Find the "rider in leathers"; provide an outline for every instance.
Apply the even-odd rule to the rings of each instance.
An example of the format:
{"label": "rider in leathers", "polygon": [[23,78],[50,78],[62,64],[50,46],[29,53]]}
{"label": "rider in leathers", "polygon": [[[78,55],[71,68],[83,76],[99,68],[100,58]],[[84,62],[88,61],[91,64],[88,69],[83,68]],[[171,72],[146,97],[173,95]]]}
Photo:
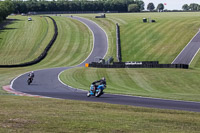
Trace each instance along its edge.
{"label": "rider in leathers", "polygon": [[34,72],[33,71],[28,74],[28,75],[31,80],[32,81],[34,77]]}
{"label": "rider in leathers", "polygon": [[98,86],[97,84],[102,85],[104,85],[106,88],[106,81],[105,77],[102,77],[102,79],[97,81],[95,81],[92,83],[94,86],[93,93],[95,93]]}

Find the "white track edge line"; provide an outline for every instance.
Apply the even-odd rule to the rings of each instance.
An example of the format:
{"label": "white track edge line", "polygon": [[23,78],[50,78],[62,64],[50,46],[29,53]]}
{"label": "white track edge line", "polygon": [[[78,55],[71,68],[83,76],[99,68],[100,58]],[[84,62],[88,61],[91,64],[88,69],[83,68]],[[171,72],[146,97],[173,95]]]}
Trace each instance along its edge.
{"label": "white track edge line", "polygon": [[[93,52],[95,39],[94,34],[90,27],[86,24],[83,22],[79,20],[77,20],[87,26],[92,33],[93,35],[93,48],[90,54],[84,61],[79,64],[75,66],[73,67],[75,67],[81,64],[87,60],[90,56],[92,53]],[[108,45],[106,53],[103,58],[105,58],[106,54],[107,55],[109,47],[108,37],[104,29],[101,27],[96,23],[95,22],[88,19],[85,19],[94,23],[100,28],[102,29],[102,32],[103,30],[105,34],[107,39],[107,43]],[[61,71],[58,75],[58,80],[64,85],[71,88],[74,88],[70,86],[61,81],[60,76],[65,70]],[[82,89],[75,88],[75,89],[82,90]],[[86,18],[78,17],[84,19]],[[84,89],[83,91],[85,91]]]}
{"label": "white track edge line", "polygon": [[[13,91],[18,93],[18,92],[24,94],[22,96],[28,95],[27,96],[34,97],[34,96],[41,96],[40,98],[53,98],[53,97],[42,96],[42,95],[32,95],[32,94],[24,93],[24,92],[17,91],[13,88],[13,84],[16,79],[25,74],[28,74],[28,72],[25,72],[25,73],[18,75],[17,77],[13,79],[11,82],[11,84],[10,84],[10,89],[12,89]],[[55,98],[55,99],[59,99],[59,98]],[[42,70],[42,69],[41,69]],[[39,70],[38,71],[39,71]],[[20,95],[21,96],[21,95]]]}
{"label": "white track edge line", "polygon": [[193,37],[189,42],[178,55],[173,61],[171,64],[173,64],[175,61],[186,48],[192,41],[200,32],[200,29],[195,35],[194,37],[193,35]]}
{"label": "white track edge line", "polygon": [[[158,98],[149,97],[137,96],[125,95],[119,94],[115,94],[107,93],[107,94],[119,96],[120,96],[135,97],[147,99],[149,99],[161,100],[170,101],[181,102],[196,103],[200,103],[200,102],[191,101],[177,100],[166,99]],[[86,92],[88,91],[76,88],[73,87],[68,85],[61,81],[60,76],[65,70],[61,72],[60,72],[58,76],[58,80],[65,86],[76,89],[83,91],[87,91]],[[105,31],[105,30],[96,23],[94,21],[87,19],[88,20],[93,22],[98,26],[106,33]],[[110,43],[108,42],[108,38],[107,34],[106,34],[107,38],[107,42]],[[193,37],[194,38],[200,31]],[[108,49],[107,47],[107,51],[108,53]],[[84,24],[88,27],[85,23]],[[190,43],[192,41],[191,39]],[[106,56],[105,54],[104,58]],[[89,29],[91,30],[90,27]],[[81,16],[80,18],[82,18]],[[85,19],[84,17],[83,19]],[[109,44],[107,45],[109,46]]]}
{"label": "white track edge line", "polygon": [[[171,101],[175,101],[180,102],[178,101],[182,102],[195,103],[200,103],[200,102],[190,101],[176,100],[165,99],[159,98],[146,97],[140,96],[132,96],[128,95],[114,94],[108,93],[106,94],[115,95],[121,96],[136,97],[140,98],[153,99],[164,100],[168,101],[167,100]],[[24,72],[26,73],[21,74],[12,80],[11,83],[10,88],[14,90],[12,86],[13,86],[14,81],[21,76],[29,72]],[[64,70],[65,71],[61,71],[58,76],[58,78],[59,82],[68,87],[72,88],[74,87],[72,87],[68,85],[67,85],[61,81],[59,77],[61,76],[59,76],[62,72],[66,71]],[[63,99],[61,98],[47,97],[45,98]],[[79,89],[77,88],[73,88],[76,89],[83,91],[87,91],[85,90]],[[46,69],[44,70],[53,69],[55,68],[53,68],[48,68]],[[43,70],[45,69],[37,69],[39,70],[34,70],[37,71]],[[76,66],[72,66],[70,67],[75,67],[79,65],[74,65]],[[200,31],[193,37],[194,38]],[[41,96],[39,95],[32,95],[35,96]],[[57,68],[62,68],[60,67],[54,67]],[[98,24],[97,25],[101,28]],[[102,30],[106,33],[103,29]],[[82,64],[84,62],[83,60]],[[80,62],[79,66],[81,64]],[[89,29],[91,30],[90,27]],[[90,19],[89,21],[91,21]],[[107,37],[107,34],[106,35]],[[108,37],[107,38],[108,40]]]}
{"label": "white track edge line", "polygon": [[192,59],[189,63],[189,65],[190,65],[198,53],[200,49],[200,47],[195,54]]}
{"label": "white track edge line", "polygon": [[[90,28],[84,23],[78,20],[80,22],[87,26],[93,35],[93,47],[91,52],[87,58],[82,62],[80,64],[73,66],[69,66],[71,67],[75,67],[81,64],[88,59],[91,54],[92,54],[94,47],[95,37],[94,39],[94,34]],[[16,90],[13,88],[13,84],[15,80],[25,74],[28,74],[29,72],[30,71],[23,73],[19,75],[11,81],[10,87],[12,90]],[[64,85],[66,85],[60,80],[59,75],[66,70],[62,71],[61,71],[58,76],[58,80]],[[33,71],[38,71],[43,70],[45,69],[38,69],[36,70]],[[46,69],[44,70],[53,69],[55,68],[53,68],[48,68]],[[57,68],[61,68],[59,67],[54,67]],[[50,98],[54,98],[52,97],[47,97]],[[70,87],[69,85],[68,87]],[[76,87],[75,89],[77,89]],[[38,94],[37,96],[39,96]],[[107,34],[106,35],[107,37]],[[108,38],[107,39],[108,41]]]}

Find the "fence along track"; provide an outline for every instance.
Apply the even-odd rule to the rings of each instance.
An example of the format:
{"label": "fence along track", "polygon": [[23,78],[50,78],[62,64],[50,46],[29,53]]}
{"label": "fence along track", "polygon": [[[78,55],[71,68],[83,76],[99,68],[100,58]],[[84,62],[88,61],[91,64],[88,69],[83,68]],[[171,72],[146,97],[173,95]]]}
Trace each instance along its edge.
{"label": "fence along track", "polygon": [[53,21],[54,27],[54,34],[52,38],[49,43],[41,54],[35,59],[31,61],[23,63],[10,65],[0,65],[0,68],[5,68],[20,67],[24,67],[33,65],[38,63],[43,60],[46,56],[48,52],[54,43],[56,39],[58,34],[58,30],[57,25],[55,21],[52,17],[48,16],[44,16],[44,17],[48,17]]}

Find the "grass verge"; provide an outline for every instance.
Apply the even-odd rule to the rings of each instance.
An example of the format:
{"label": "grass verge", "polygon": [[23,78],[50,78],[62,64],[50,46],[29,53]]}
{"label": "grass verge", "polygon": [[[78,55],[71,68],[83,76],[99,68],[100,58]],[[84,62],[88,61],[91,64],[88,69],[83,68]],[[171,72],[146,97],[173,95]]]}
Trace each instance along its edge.
{"label": "grass verge", "polygon": [[65,83],[76,88],[84,89],[85,90],[89,90],[89,86],[94,80],[98,80],[102,77],[105,76],[107,80],[107,88],[104,92],[118,94],[122,94],[138,96],[152,97],[159,98],[172,99],[179,100],[200,101],[200,83],[199,85],[200,71],[193,69],[188,70],[178,69],[121,69],[113,69],[107,68],[109,69],[86,68],[76,68],[67,70],[61,74],[60,79]]}
{"label": "grass verge", "polygon": [[[0,89],[0,107],[0,132],[82,132],[148,132],[199,132],[200,122],[199,113],[176,111],[161,110],[144,108],[137,108],[129,106],[115,105],[100,103],[95,103],[65,100],[49,99],[41,99],[26,97],[21,97],[5,95],[6,93]],[[32,70],[38,69],[71,65],[78,63],[82,60],[83,56],[88,56],[85,54],[80,54],[81,56],[70,53],[77,53],[72,50],[78,49],[76,46],[82,41],[84,41],[84,48],[91,48],[91,35],[86,27],[82,24],[76,21],[65,18],[59,18],[55,17],[60,33],[57,42],[51,49],[47,57],[43,61],[36,65],[22,68],[0,69],[0,84],[1,86],[9,84],[11,79],[22,73]],[[88,85],[95,79],[97,79],[104,75],[105,71],[99,68],[97,76],[95,71],[93,74],[94,79],[90,78],[85,80]],[[76,78],[73,76],[73,80],[83,81]],[[109,85],[112,79],[107,78]],[[67,47],[71,47],[71,50],[67,51]],[[76,60],[72,60],[74,56],[76,56]],[[80,75],[73,72],[72,75]],[[124,77],[122,71],[120,76]],[[82,72],[82,70],[76,70],[78,72]],[[78,86],[85,83],[81,82]],[[85,73],[81,76],[87,76]],[[109,86],[107,90],[110,91]],[[84,36],[82,33],[84,30]]]}
{"label": "grass verge", "polygon": [[[176,13],[132,13],[110,14],[106,14],[106,18],[101,19],[99,18],[95,18],[96,14],[88,15],[89,14],[77,15],[80,16],[85,17],[94,21],[102,27],[104,28],[108,35],[109,39],[109,45],[111,49],[109,50],[108,55],[113,56],[116,60],[116,42],[115,25],[117,22],[120,26],[120,30],[122,53],[122,61],[158,61],[161,63],[170,64],[198,31],[200,26],[200,22],[199,13]],[[155,19],[157,23],[143,23],[142,18]]]}
{"label": "grass verge", "polygon": [[159,110],[155,109],[139,108],[128,106],[106,104],[104,103],[92,103],[76,101],[64,100],[48,99],[40,98],[42,99],[22,97],[6,96],[1,96],[0,108],[0,132],[76,132],[80,133],[87,132],[114,132],[119,133],[124,132],[128,133],[137,132],[147,132],[154,133],[167,132],[180,132],[184,133],[189,132],[198,132],[200,129],[200,120],[199,113],[196,113],[179,111]]}
{"label": "grass verge", "polygon": [[4,58],[0,58],[0,64],[3,65],[17,64],[26,62],[31,61],[38,57],[43,51],[51,39],[53,35],[54,31],[53,23],[49,18],[36,16],[32,17],[33,21],[28,21],[26,16],[10,16],[9,19],[12,20],[10,24],[6,26],[3,30],[0,30],[0,56]]}

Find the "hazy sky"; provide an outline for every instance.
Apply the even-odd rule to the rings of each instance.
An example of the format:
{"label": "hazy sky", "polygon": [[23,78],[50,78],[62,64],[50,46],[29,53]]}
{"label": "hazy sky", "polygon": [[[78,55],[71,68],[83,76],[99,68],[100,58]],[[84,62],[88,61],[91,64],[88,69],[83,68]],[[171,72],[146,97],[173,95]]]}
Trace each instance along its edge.
{"label": "hazy sky", "polygon": [[165,9],[171,10],[176,9],[177,9],[181,10],[183,5],[185,4],[189,4],[194,3],[200,4],[200,0],[143,0],[145,4],[145,10],[149,2],[150,4],[150,2],[154,3],[155,7],[156,8],[159,3],[164,3],[162,4],[166,3],[168,5],[165,5]]}

